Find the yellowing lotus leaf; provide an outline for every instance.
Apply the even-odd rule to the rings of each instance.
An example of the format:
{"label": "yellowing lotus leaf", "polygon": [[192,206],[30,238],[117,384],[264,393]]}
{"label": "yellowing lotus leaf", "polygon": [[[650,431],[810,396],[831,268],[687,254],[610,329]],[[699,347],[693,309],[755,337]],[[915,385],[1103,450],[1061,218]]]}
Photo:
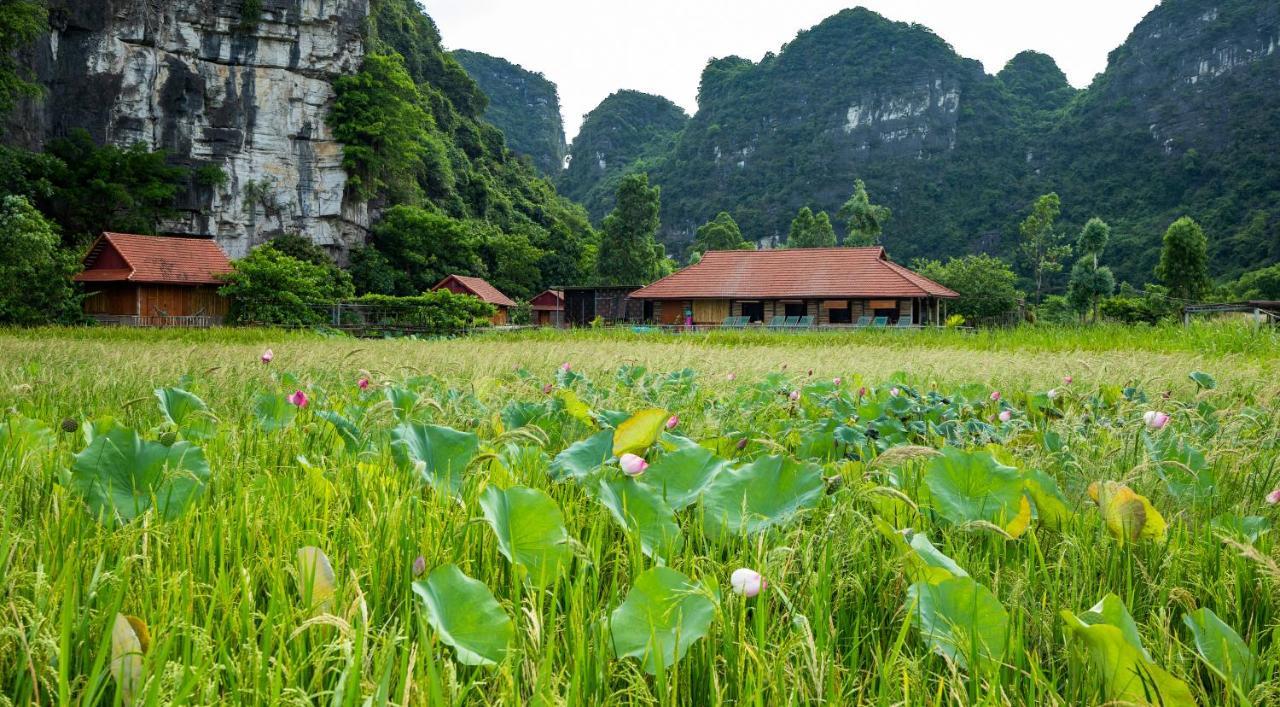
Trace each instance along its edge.
{"label": "yellowing lotus leaf", "polygon": [[640,411],[621,423],[614,431],[612,453],[616,457],[626,453],[640,453],[652,446],[658,438],[670,414],[665,409],[653,408]]}
{"label": "yellowing lotus leaf", "polygon": [[299,591],[304,605],[324,614],[330,610],[335,590],[335,573],[329,560],[323,551],[316,547],[309,546],[298,549],[297,555]]}
{"label": "yellowing lotus leaf", "polygon": [[143,683],[143,656],[150,642],[149,634],[144,623],[135,617],[116,614],[111,633],[112,658],[110,666],[110,670],[117,684],[123,704],[128,705],[133,704]]}
{"label": "yellowing lotus leaf", "polygon": [[1103,519],[1110,533],[1122,542],[1144,539],[1164,540],[1167,532],[1167,524],[1156,508],[1143,496],[1132,491],[1128,486],[1115,482],[1106,481],[1092,483],[1087,492],[1099,507]]}

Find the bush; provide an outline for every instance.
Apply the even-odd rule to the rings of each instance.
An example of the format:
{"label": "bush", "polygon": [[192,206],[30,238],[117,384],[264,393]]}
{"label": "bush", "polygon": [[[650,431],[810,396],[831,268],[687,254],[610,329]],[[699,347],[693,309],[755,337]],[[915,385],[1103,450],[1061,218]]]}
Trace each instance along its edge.
{"label": "bush", "polygon": [[75,255],[59,248],[60,238],[52,224],[23,196],[9,195],[0,199],[0,323],[26,326],[49,323],[67,323],[82,319],[79,301],[70,278],[79,268],[79,262]]}
{"label": "bush", "polygon": [[1016,276],[1006,261],[987,255],[970,255],[959,258],[951,258],[944,263],[940,261],[915,261],[914,268],[918,273],[951,289],[960,295],[959,299],[948,305],[948,309],[970,320],[988,319],[1003,316],[1017,309],[1021,294],[1016,288]]}
{"label": "bush", "polygon": [[367,306],[359,322],[346,322],[373,326],[396,327],[410,327],[424,334],[449,334],[480,326],[488,326],[496,310],[494,306],[470,295],[456,294],[447,290],[437,290],[417,296],[401,297],[371,294],[354,299],[353,304]]}
{"label": "bush", "polygon": [[312,305],[326,304],[353,296],[354,290],[349,275],[340,271],[337,276],[327,267],[303,261],[283,253],[268,243],[252,250],[248,256],[234,263],[234,272],[229,275],[219,293],[231,300],[228,322],[240,324],[268,324],[284,326],[312,326],[327,323],[327,311]]}
{"label": "bush", "polygon": [[1035,310],[1035,322],[1054,325],[1071,325],[1080,323],[1080,317],[1075,307],[1066,297],[1059,295],[1049,295]]}

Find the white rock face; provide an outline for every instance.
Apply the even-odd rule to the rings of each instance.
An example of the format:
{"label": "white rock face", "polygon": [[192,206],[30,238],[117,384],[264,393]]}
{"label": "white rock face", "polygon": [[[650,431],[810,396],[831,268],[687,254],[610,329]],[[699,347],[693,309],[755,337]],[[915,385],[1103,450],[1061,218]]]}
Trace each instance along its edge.
{"label": "white rock face", "polygon": [[342,149],[325,121],[334,99],[333,80],[358,70],[363,57],[362,25],[368,13],[368,0],[264,0],[260,20],[252,25],[240,16],[240,0],[190,0],[182,3],[151,0],[82,0],[52,14],[65,24],[52,32],[36,58],[37,73],[49,88],[45,102],[32,110],[27,142],[38,144],[82,127],[99,141],[125,146],[135,143],[167,151],[175,163],[194,168],[220,168],[226,179],[220,186],[196,179],[180,202],[181,217],[164,227],[170,232],[213,235],[232,258],[243,256],[251,247],[283,232],[296,232],[330,249],[340,260],[351,246],[363,243],[369,223],[368,205],[345,200],[346,175],[342,167]]}

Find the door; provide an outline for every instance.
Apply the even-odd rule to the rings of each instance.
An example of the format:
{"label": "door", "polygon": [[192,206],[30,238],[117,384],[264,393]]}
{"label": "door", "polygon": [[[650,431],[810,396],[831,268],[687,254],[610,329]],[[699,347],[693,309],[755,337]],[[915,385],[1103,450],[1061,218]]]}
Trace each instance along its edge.
{"label": "door", "polygon": [[784,305],[784,310],[785,316],[789,318],[794,317],[801,317],[807,315],[807,305],[803,302],[786,302]]}
{"label": "door", "polygon": [[743,302],[741,305],[742,316],[748,317],[751,323],[764,322],[764,302]]}

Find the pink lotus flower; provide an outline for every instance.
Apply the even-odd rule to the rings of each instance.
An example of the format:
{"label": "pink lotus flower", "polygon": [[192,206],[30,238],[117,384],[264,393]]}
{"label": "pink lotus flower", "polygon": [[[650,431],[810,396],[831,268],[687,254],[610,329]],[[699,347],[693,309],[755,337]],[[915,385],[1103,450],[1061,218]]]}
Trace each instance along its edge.
{"label": "pink lotus flower", "polygon": [[361,377],[357,382],[357,386],[362,392],[368,389],[370,385],[370,380],[366,377]]}
{"label": "pink lotus flower", "polygon": [[426,570],[426,558],[420,555],[414,561],[412,565],[412,572],[415,577],[421,576]]}
{"label": "pink lotus flower", "polygon": [[1280,504],[1280,488],[1278,488],[1267,494],[1265,498],[1267,503],[1273,505]]}
{"label": "pink lotus flower", "polygon": [[565,362],[560,366],[560,370],[567,373],[571,370],[571,366],[569,362]]}
{"label": "pink lotus flower", "polygon": [[842,381],[841,377],[837,377],[832,380],[834,386],[840,386]]}
{"label": "pink lotus flower", "polygon": [[1004,423],[1010,422],[1013,416],[1012,411],[1008,410],[1002,410],[999,414],[999,420]]}
{"label": "pink lotus flower", "polygon": [[864,397],[867,395],[867,390],[865,386],[859,388],[858,393],[857,393],[859,398]]}
{"label": "pink lotus flower", "polygon": [[274,354],[272,349],[268,348],[261,354],[260,359],[263,364],[267,364],[271,363],[274,358]]}
{"label": "pink lotus flower", "polygon": [[793,402],[799,401],[801,395],[798,390],[793,390],[789,395],[789,399]]}
{"label": "pink lotus flower", "polygon": [[548,395],[552,393],[553,389],[553,385],[550,383],[546,383],[543,388],[543,393]]}
{"label": "pink lotus flower", "polygon": [[998,402],[1001,398],[1001,393],[998,391],[993,391],[990,395],[990,400],[994,402]]}
{"label": "pink lotus flower", "polygon": [[309,400],[305,392],[301,390],[297,390],[288,397],[288,402],[300,408],[305,408],[308,404]]}
{"label": "pink lotus flower", "polygon": [[898,397],[900,394],[900,389],[896,387],[892,388],[891,388],[889,392],[892,397]]}
{"label": "pink lotus flower", "polygon": [[1064,385],[1071,385],[1073,382],[1073,378],[1071,375],[1068,375],[1064,376],[1063,381]]}
{"label": "pink lotus flower", "polygon": [[679,419],[677,415],[671,415],[665,423],[665,427],[667,430],[671,430],[675,428],[679,423]]}
{"label": "pink lotus flower", "polygon": [[748,598],[752,598],[758,595],[763,589],[767,588],[767,582],[760,573],[748,568],[740,568],[733,571],[730,578],[730,584],[733,591],[738,594]]}
{"label": "pink lotus flower", "polygon": [[727,380],[731,382],[736,380],[736,374],[732,372],[731,372],[726,375]]}
{"label": "pink lotus flower", "polygon": [[639,456],[632,453],[625,453],[619,459],[619,464],[625,474],[632,477],[636,477],[643,474],[649,465],[646,460]]}
{"label": "pink lotus flower", "polygon": [[1144,414],[1143,419],[1147,426],[1153,430],[1159,430],[1164,428],[1170,421],[1170,416],[1164,412],[1154,411],[1149,411]]}

